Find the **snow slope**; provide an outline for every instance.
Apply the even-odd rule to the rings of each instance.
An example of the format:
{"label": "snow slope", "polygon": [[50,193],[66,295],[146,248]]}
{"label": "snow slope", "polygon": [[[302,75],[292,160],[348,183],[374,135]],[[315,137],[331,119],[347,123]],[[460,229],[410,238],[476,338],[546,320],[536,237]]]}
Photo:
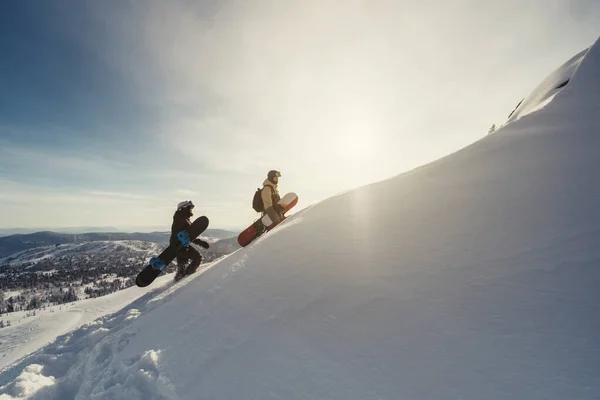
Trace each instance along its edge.
{"label": "snow slope", "polygon": [[576,69],[571,60],[560,69],[555,84],[571,73],[570,82],[550,98],[536,95],[541,103],[527,105],[536,111],[526,112],[494,134],[446,158],[404,174],[333,197],[298,213],[251,245],[236,252],[179,286],[155,294],[63,337],[0,374],[0,391],[6,399],[21,396],[42,399],[485,399],[598,399],[600,354],[600,245],[600,189],[597,174],[600,169],[600,139],[598,109],[600,105],[600,45],[597,41],[582,57]]}
{"label": "snow slope", "polygon": [[128,305],[135,300],[158,287],[163,287],[173,280],[173,274],[168,274],[157,279],[156,287],[143,290],[136,288],[129,288],[101,297],[48,307],[43,310],[36,310],[36,316],[25,316],[33,312],[23,311],[6,314],[1,317],[4,323],[10,322],[11,326],[0,329],[0,370],[24,356],[37,350],[47,343],[54,341],[57,337],[107,314],[113,313]]}

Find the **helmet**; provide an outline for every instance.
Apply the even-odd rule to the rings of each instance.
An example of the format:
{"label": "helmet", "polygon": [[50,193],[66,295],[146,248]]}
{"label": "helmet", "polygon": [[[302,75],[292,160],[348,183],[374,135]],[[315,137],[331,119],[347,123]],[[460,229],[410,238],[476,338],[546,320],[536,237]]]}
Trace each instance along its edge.
{"label": "helmet", "polygon": [[281,177],[281,175],[280,171],[274,170],[270,170],[272,171],[269,171],[267,176],[270,181],[272,181],[276,178],[274,177]]}
{"label": "helmet", "polygon": [[186,208],[194,208],[194,205],[192,201],[181,201],[177,206],[177,211],[179,211]]}

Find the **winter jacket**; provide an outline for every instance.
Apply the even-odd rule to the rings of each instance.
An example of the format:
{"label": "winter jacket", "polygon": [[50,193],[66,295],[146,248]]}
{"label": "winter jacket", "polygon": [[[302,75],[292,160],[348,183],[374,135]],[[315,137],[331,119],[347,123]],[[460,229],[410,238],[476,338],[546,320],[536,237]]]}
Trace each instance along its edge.
{"label": "winter jacket", "polygon": [[189,217],[178,210],[173,216],[173,222],[171,231],[170,244],[175,245],[179,244],[179,239],[177,238],[177,234],[182,231],[188,229],[191,225]]}
{"label": "winter jacket", "polygon": [[263,188],[261,192],[262,202],[263,200],[264,209],[266,210],[279,202],[280,196],[278,190],[277,185],[270,181],[271,180],[266,179],[263,183]]}

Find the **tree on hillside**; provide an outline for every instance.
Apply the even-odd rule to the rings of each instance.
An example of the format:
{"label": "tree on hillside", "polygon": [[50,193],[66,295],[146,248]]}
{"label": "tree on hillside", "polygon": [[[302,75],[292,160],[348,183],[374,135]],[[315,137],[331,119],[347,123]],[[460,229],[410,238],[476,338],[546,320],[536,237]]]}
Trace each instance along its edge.
{"label": "tree on hillside", "polygon": [[67,290],[69,291],[64,292],[63,299],[63,303],[73,302],[78,300],[78,296],[77,296],[75,291],[73,287],[71,287]]}
{"label": "tree on hillside", "polygon": [[40,307],[41,303],[40,299],[36,296],[33,296],[30,300],[28,306],[27,305],[27,310],[33,310]]}
{"label": "tree on hillside", "polygon": [[12,296],[8,299],[7,304],[7,313],[14,312],[14,300]]}
{"label": "tree on hillside", "polygon": [[3,292],[0,289],[0,315],[5,312],[5,311],[7,307],[6,301],[5,301]]}

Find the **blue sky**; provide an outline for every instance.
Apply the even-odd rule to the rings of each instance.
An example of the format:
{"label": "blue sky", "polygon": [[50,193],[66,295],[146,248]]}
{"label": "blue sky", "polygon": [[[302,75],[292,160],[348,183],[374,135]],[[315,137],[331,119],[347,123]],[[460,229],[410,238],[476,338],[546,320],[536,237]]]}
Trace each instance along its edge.
{"label": "blue sky", "polygon": [[169,225],[175,203],[190,198],[198,205],[196,213],[210,216],[213,227],[242,228],[254,219],[249,199],[270,168],[282,170],[281,190],[298,192],[303,207],[344,190],[391,176],[454,151],[484,136],[491,123],[502,124],[517,102],[555,68],[597,39],[600,22],[600,5],[593,0],[550,3],[545,1],[488,3],[477,1],[320,1],[290,2],[268,1],[57,1],[49,2],[2,2],[0,13],[0,228],[108,225],[119,227]]}

